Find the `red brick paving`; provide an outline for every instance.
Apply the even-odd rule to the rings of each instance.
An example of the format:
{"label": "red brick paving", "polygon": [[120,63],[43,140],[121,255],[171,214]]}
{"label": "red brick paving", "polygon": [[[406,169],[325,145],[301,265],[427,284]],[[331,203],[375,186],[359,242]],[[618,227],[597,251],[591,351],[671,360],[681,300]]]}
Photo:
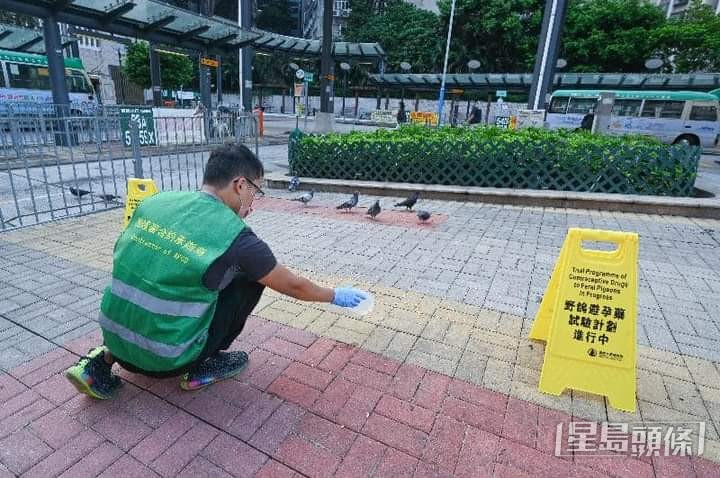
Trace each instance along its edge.
{"label": "red brick paving", "polygon": [[[253,317],[247,327],[253,332],[239,344],[249,350],[252,364],[240,376],[199,392],[180,392],[177,379],[153,380],[123,372],[126,382],[117,399],[101,403],[75,393],[60,373],[73,357],[60,349],[0,376],[0,476],[101,476],[105,477],[220,476],[296,477],[303,476],[381,477],[468,476],[520,477],[541,474],[548,477],[626,476],[631,477],[720,476],[720,465],[697,457],[634,458],[625,456],[554,456],[557,423],[569,423],[571,416],[432,372]],[[95,332],[69,345],[72,350],[84,352],[99,338]]]}
{"label": "red brick paving", "polygon": [[[424,207],[417,207],[412,211],[407,211],[403,208],[393,208],[392,206],[395,201],[390,199],[380,200],[382,209],[381,213],[373,220],[365,213],[370,204],[356,208],[351,212],[345,212],[338,210],[331,206],[326,206],[316,203],[305,206],[298,202],[284,199],[266,197],[256,201],[253,205],[254,209],[276,212],[283,212],[295,214],[301,214],[354,222],[361,222],[384,225],[390,225],[408,228],[427,228],[432,229],[446,222],[449,217],[445,214],[432,212],[431,219],[425,223],[421,223],[416,215],[417,210]],[[360,203],[364,202],[361,196]]]}

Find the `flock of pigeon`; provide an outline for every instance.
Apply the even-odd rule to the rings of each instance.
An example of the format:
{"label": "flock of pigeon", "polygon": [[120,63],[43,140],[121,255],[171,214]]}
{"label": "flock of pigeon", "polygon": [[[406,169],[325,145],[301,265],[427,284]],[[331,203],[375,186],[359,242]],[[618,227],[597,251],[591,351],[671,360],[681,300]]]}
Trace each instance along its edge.
{"label": "flock of pigeon", "polygon": [[69,191],[71,194],[79,199],[89,194],[99,198],[104,201],[107,202],[115,201],[122,198],[118,196],[110,194],[96,194],[90,191],[79,188],[69,187]]}
{"label": "flock of pigeon", "polygon": [[[120,197],[109,194],[95,194],[90,191],[73,187],[69,188],[70,193],[79,199],[87,195],[91,194],[107,202],[120,199]],[[359,199],[359,192],[354,192],[351,198],[336,207],[336,209],[350,212],[358,205]],[[414,192],[411,196],[402,201],[395,204],[394,207],[405,207],[408,211],[412,210],[419,198],[420,192]],[[373,220],[381,213],[382,209],[379,200],[376,200],[374,204],[368,208],[366,214],[370,216]],[[301,202],[304,206],[311,202],[314,197],[315,191],[311,190],[291,200]],[[432,214],[426,210],[417,210],[417,218],[423,223],[428,221]],[[299,182],[291,185],[290,190],[293,191],[299,186]]]}
{"label": "flock of pigeon", "polygon": [[[354,192],[351,198],[336,207],[336,209],[350,212],[358,205],[359,199],[359,192]],[[395,204],[394,207],[404,207],[409,211],[413,209],[420,196],[419,192],[414,192],[411,196],[404,200]],[[292,201],[297,201],[305,205],[309,204],[314,198],[315,191],[312,190],[292,199]],[[373,205],[369,207],[366,213],[374,220],[381,213],[382,209],[379,200],[376,200]],[[417,210],[417,218],[422,222],[428,221],[432,214],[426,210]]]}

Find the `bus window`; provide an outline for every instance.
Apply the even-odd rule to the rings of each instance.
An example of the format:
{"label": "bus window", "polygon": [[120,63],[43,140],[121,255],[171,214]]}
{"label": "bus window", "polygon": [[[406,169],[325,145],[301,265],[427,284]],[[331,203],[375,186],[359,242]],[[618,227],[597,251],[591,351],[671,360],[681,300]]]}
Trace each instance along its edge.
{"label": "bus window", "polygon": [[65,69],[65,79],[68,92],[73,93],[92,93],[92,88],[85,76],[80,70]]}
{"label": "bus window", "polygon": [[684,101],[673,101],[651,100],[646,100],[642,112],[642,117],[656,117],[670,119],[679,119],[681,118],[684,105]]}
{"label": "bus window", "polygon": [[615,100],[611,114],[617,116],[634,117],[638,116],[640,110],[641,104],[641,100],[625,99],[619,99]]}
{"label": "bus window", "polygon": [[553,97],[549,109],[549,113],[565,114],[567,106],[568,101],[568,97]]}
{"label": "bus window", "polygon": [[17,63],[7,63],[9,82],[11,88],[20,88],[46,90],[50,90],[50,80],[48,67]]}
{"label": "bus window", "polygon": [[571,97],[569,103],[567,114],[585,114],[589,113],[591,109],[594,109],[596,104],[597,100],[596,98],[583,98]]}
{"label": "bus window", "polygon": [[692,106],[692,107],[689,119],[695,121],[717,121],[718,119],[716,106]]}

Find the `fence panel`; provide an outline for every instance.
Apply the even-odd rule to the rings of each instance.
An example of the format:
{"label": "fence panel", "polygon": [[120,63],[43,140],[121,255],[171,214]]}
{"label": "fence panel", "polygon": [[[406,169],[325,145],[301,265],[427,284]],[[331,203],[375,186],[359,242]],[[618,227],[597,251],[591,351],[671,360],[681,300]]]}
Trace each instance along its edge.
{"label": "fence panel", "polygon": [[351,137],[306,135],[296,131],[291,134],[289,144],[289,166],[291,175],[322,178],[522,189],[531,189],[673,196],[691,196],[701,151],[698,147],[676,146],[609,138],[607,143],[575,138],[536,139],[523,134],[499,133],[495,137],[482,135],[458,130],[445,130],[430,139],[431,129],[426,136],[406,136],[402,131],[360,134]]}
{"label": "fence panel", "polygon": [[211,150],[221,144],[238,142],[253,143],[258,154],[256,117],[234,111],[216,112],[202,112],[196,115],[153,117],[155,141],[139,146],[134,156],[132,143],[128,144],[121,115],[113,108],[100,108],[92,115],[62,111],[52,105],[33,108],[6,104],[0,111],[0,232],[7,230],[81,214],[125,206],[127,178],[135,176],[138,159],[145,178],[152,178],[161,190],[197,190],[201,185],[205,164]]}

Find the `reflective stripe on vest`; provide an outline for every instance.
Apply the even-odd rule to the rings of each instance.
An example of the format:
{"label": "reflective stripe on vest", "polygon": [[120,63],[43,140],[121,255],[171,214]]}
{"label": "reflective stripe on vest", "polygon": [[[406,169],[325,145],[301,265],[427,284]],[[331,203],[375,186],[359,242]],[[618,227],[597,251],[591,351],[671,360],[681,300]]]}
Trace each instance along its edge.
{"label": "reflective stripe on vest", "polygon": [[117,279],[113,277],[111,287],[111,292],[118,297],[126,300],[131,303],[148,311],[157,314],[183,317],[200,318],[206,312],[210,304],[199,302],[183,302],[161,299],[153,296],[139,289]]}
{"label": "reflective stripe on vest", "polygon": [[[173,345],[166,344],[152,340],[133,331],[107,318],[104,314],[99,313],[99,323],[102,328],[120,337],[125,341],[150,352],[160,357],[169,358],[176,358],[182,355],[198,338],[198,336],[184,343]],[[205,331],[202,335],[208,333]]]}

